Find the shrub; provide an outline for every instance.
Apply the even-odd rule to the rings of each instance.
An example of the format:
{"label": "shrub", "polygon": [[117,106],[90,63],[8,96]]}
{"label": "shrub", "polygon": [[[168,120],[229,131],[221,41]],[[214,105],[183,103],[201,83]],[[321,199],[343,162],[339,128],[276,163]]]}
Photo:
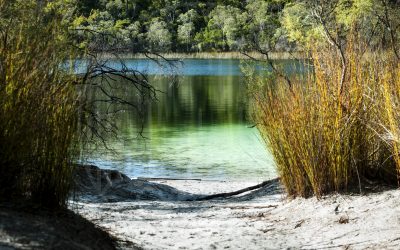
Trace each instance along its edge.
{"label": "shrub", "polygon": [[47,9],[42,6],[46,2],[30,0],[0,0],[0,174],[0,199],[7,200],[18,198],[25,198],[50,207],[65,205],[70,190],[72,169],[71,162],[74,158],[74,151],[73,144],[76,132],[77,97],[74,87],[75,78],[63,69],[64,61],[74,54],[74,50],[66,38],[67,31],[60,15],[51,9]]}
{"label": "shrub", "polygon": [[312,69],[304,76],[298,76],[291,81],[291,87],[279,78],[269,79],[254,76],[249,80],[261,86],[252,92],[255,106],[254,117],[267,144],[274,157],[281,180],[290,195],[298,196],[321,195],[335,191],[346,191],[350,187],[361,187],[365,180],[372,180],[391,183],[396,182],[396,169],[400,170],[399,141],[400,68],[386,52],[363,53],[366,46],[354,39],[347,47],[345,53],[347,69],[344,80],[341,80],[342,70],[338,54],[333,47],[320,47],[312,53]]}

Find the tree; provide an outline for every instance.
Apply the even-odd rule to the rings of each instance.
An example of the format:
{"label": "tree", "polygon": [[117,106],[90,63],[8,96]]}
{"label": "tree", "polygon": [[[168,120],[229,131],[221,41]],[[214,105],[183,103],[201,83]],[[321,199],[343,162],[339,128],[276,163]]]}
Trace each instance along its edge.
{"label": "tree", "polygon": [[151,22],[148,29],[147,34],[147,40],[149,43],[149,48],[154,51],[159,52],[165,52],[170,50],[172,42],[171,39],[171,34],[169,30],[167,28],[167,24],[163,21],[158,18],[154,18]]}
{"label": "tree", "polygon": [[286,33],[286,35],[289,41],[296,42],[300,45],[304,46],[309,43],[311,39],[316,39],[318,40],[322,38],[318,25],[311,14],[308,7],[305,3],[295,3],[287,6],[283,11],[283,15],[281,21]]}
{"label": "tree", "polygon": [[186,46],[186,50],[189,51],[192,44],[194,40],[194,35],[196,30],[195,23],[198,18],[199,18],[198,13],[194,10],[192,9],[187,12],[179,16],[178,21],[180,24],[178,27],[177,36],[178,34],[178,39],[180,43]]}
{"label": "tree", "polygon": [[282,23],[286,30],[289,40],[298,42],[299,46],[309,46],[313,45],[330,46],[336,50],[342,69],[340,91],[343,92],[343,86],[348,70],[348,63],[346,53],[346,49],[352,41],[351,36],[363,34],[358,40],[364,43],[363,49],[359,54],[360,59],[364,52],[377,46],[388,47],[385,43],[388,39],[393,52],[398,60],[400,60],[398,48],[398,34],[397,27],[399,26],[396,8],[398,9],[397,5],[391,5],[389,0],[337,0],[333,1],[323,0],[314,1],[310,0],[304,0],[292,4],[285,8]]}
{"label": "tree", "polygon": [[121,19],[126,18],[126,14],[127,12],[125,3],[121,0],[109,0],[105,1],[103,0],[103,5],[105,5],[105,9],[109,14],[115,18]]}
{"label": "tree", "polygon": [[374,46],[382,45],[381,42],[390,41],[395,41],[391,44],[395,44],[398,22],[398,10],[399,6],[387,0],[337,0],[333,1],[321,0],[316,1],[304,0],[287,5],[283,12],[282,24],[285,29],[289,40],[298,42],[299,45],[306,45],[312,41],[317,42],[322,42],[327,41],[332,44],[336,39],[338,44],[345,42],[346,38],[350,31],[357,31],[364,34],[365,40],[369,45]]}
{"label": "tree", "polygon": [[248,2],[246,6],[246,10],[248,14],[246,24],[245,35],[246,33],[246,40],[248,44],[246,49],[255,50],[261,50],[265,51],[274,50],[278,39],[279,39],[281,25],[279,21],[279,13],[272,11],[273,3],[262,0],[253,0]]}
{"label": "tree", "polygon": [[209,17],[209,21],[203,36],[205,39],[204,43],[210,43],[220,47],[224,50],[241,48],[242,38],[241,40],[242,27],[244,27],[246,18],[246,13],[242,13],[240,9],[230,6],[218,6],[210,12]]}
{"label": "tree", "polygon": [[90,13],[93,9],[97,9],[100,7],[100,3],[99,0],[79,0],[81,1],[76,1],[76,3],[79,13],[80,13],[84,15],[89,15]]}

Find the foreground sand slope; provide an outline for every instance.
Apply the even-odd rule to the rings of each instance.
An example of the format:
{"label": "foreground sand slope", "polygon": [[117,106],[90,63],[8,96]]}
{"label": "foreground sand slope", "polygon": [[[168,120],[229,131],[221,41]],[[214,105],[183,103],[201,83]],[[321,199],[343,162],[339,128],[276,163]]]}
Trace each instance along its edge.
{"label": "foreground sand slope", "polygon": [[[302,249],[400,249],[400,190],[395,190],[361,196],[355,195],[332,195],[319,200],[315,198],[290,200],[286,198],[278,183],[254,192],[230,199],[197,202],[183,201],[128,201],[108,203],[93,203],[86,200],[77,203],[79,213],[99,225],[108,229],[117,236],[146,249],[283,249],[287,248]],[[249,182],[177,181],[158,181],[182,191],[198,194],[208,194],[231,191],[255,184]]]}

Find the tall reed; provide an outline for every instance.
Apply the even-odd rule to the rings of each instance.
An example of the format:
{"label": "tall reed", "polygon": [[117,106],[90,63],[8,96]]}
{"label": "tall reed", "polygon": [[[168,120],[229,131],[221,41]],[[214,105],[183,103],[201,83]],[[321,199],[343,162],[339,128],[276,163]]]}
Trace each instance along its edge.
{"label": "tall reed", "polygon": [[254,117],[263,136],[275,159],[281,180],[290,195],[298,196],[321,195],[334,191],[344,191],[351,187],[361,187],[366,179],[393,183],[396,179],[396,169],[400,169],[399,151],[400,147],[399,133],[400,87],[399,66],[387,62],[390,58],[386,53],[371,52],[365,53],[365,46],[355,39],[347,47],[345,53],[347,67],[344,81],[341,80],[343,73],[338,54],[333,47],[322,46],[312,52],[312,69],[304,76],[298,76],[292,80],[292,87],[279,78],[269,79],[255,76],[248,80],[262,87],[252,91],[255,107]]}
{"label": "tall reed", "polygon": [[0,0],[0,174],[0,200],[23,198],[51,207],[64,206],[70,191],[72,173],[71,162],[74,157],[73,143],[76,132],[76,95],[74,87],[75,78],[63,69],[64,62],[74,53],[65,35],[67,31],[60,15],[54,11],[42,7],[46,2],[30,0],[25,1],[11,0]]}

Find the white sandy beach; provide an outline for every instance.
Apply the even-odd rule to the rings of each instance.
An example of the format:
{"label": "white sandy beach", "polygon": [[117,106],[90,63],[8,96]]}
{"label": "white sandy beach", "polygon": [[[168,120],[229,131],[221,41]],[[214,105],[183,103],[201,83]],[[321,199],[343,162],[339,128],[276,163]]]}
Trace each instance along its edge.
{"label": "white sandy beach", "polygon": [[[75,207],[79,213],[119,238],[131,242],[144,249],[400,249],[400,190],[394,190],[369,194],[365,196],[353,195],[331,195],[319,200],[315,198],[305,199],[300,198],[292,200],[288,199],[278,185],[276,185],[237,197],[228,199],[208,201],[136,201],[105,203],[78,202]],[[172,186],[182,191],[200,194],[210,194],[235,190],[256,184],[249,182],[185,181],[157,181],[160,183]]]}

